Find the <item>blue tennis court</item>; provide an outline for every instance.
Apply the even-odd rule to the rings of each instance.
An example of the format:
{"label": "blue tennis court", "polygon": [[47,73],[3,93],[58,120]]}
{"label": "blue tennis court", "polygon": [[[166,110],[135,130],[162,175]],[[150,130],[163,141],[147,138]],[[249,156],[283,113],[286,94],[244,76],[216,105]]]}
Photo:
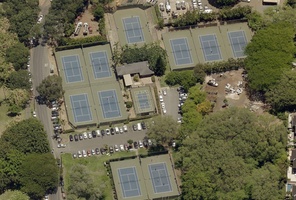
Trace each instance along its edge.
{"label": "blue tennis court", "polygon": [[80,64],[79,56],[77,55],[72,55],[70,56],[66,56],[62,57],[62,63],[65,76],[67,84],[68,83],[79,82],[83,81],[83,77]]}
{"label": "blue tennis court", "polygon": [[193,62],[191,54],[188,43],[187,38],[180,38],[176,39],[171,39],[170,42],[171,47],[175,62],[176,65],[180,65],[193,64]]}
{"label": "blue tennis court", "polygon": [[140,196],[141,194],[141,192],[138,178],[137,174],[136,169],[135,167],[129,167],[127,168],[119,168],[118,171],[119,178],[123,196],[125,198]]}
{"label": "blue tennis court", "polygon": [[138,43],[140,42],[144,42],[144,37],[140,21],[140,18],[137,16],[133,16],[129,18],[124,18],[122,19],[124,27],[124,32],[125,30],[126,37],[128,44]]}
{"label": "blue tennis court", "polygon": [[217,40],[216,35],[212,34],[211,35],[207,35],[199,36],[200,41],[202,48],[202,49],[204,56],[205,61],[212,61],[221,60],[222,58],[220,51],[220,49]]}
{"label": "blue tennis court", "polygon": [[75,123],[76,122],[83,122],[92,121],[92,115],[91,113],[87,94],[80,94],[78,95],[71,95],[70,98],[72,109]]}
{"label": "blue tennis court", "polygon": [[138,100],[139,104],[138,107],[139,105],[139,109],[142,113],[143,112],[146,110],[150,110],[152,106],[151,103],[151,99],[149,97],[151,96],[147,93],[149,92],[145,90],[143,91],[139,91],[136,93]]}
{"label": "blue tennis court", "polygon": [[112,118],[121,117],[121,113],[120,111],[119,104],[116,92],[115,90],[109,90],[107,91],[100,91],[98,95],[100,100],[101,108],[102,108],[103,116],[105,119]]}
{"label": "blue tennis court", "polygon": [[228,32],[228,35],[229,41],[231,45],[234,57],[236,58],[243,57],[245,56],[244,51],[245,48],[247,44],[246,36],[244,31],[235,31],[231,32]]}
{"label": "blue tennis court", "polygon": [[171,192],[172,190],[171,184],[170,182],[166,164],[164,163],[157,163],[155,164],[151,164],[147,166],[149,166],[150,178],[151,178],[154,191],[154,193],[158,193]]}
{"label": "blue tennis court", "polygon": [[92,52],[89,54],[92,67],[95,79],[102,78],[111,77],[111,73],[109,64],[108,59],[107,53],[105,51],[102,51],[98,52]]}

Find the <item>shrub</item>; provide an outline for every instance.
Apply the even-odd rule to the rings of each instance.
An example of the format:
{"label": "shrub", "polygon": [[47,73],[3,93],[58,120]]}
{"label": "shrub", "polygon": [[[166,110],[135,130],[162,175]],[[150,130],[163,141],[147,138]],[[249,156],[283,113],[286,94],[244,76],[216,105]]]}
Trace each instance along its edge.
{"label": "shrub", "polygon": [[133,78],[134,81],[137,82],[139,81],[139,75],[137,74],[135,74]]}
{"label": "shrub", "polygon": [[127,109],[128,108],[132,108],[133,104],[133,102],[131,101],[127,101],[126,104]]}

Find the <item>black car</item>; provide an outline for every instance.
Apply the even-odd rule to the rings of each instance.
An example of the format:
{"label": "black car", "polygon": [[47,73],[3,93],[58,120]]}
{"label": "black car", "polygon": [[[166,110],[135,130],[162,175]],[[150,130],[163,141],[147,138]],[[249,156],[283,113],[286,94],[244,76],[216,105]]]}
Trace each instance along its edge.
{"label": "black car", "polygon": [[149,145],[147,140],[143,140],[143,144],[145,148],[148,148]]}
{"label": "black car", "polygon": [[59,112],[57,111],[52,111],[52,116],[59,116]]}
{"label": "black car", "polygon": [[98,156],[100,153],[100,149],[98,148],[96,148],[95,151]]}
{"label": "black car", "polygon": [[97,135],[95,131],[94,130],[90,133],[92,133],[92,137],[95,138],[96,138]]}
{"label": "black car", "polygon": [[73,135],[69,135],[69,140],[72,141],[73,141]]}
{"label": "black car", "polygon": [[133,130],[136,131],[137,131],[137,125],[135,123],[133,126]]}
{"label": "black car", "polygon": [[145,122],[141,122],[142,129],[146,129],[146,125]]}
{"label": "black car", "polygon": [[113,128],[110,129],[111,135],[114,135],[115,133],[115,129]]}
{"label": "black car", "polygon": [[106,154],[106,150],[104,148],[100,148],[100,151],[102,155]]}
{"label": "black car", "polygon": [[79,135],[79,139],[82,140],[83,140],[83,134],[81,132]]}
{"label": "black car", "polygon": [[137,149],[138,149],[138,144],[135,140],[134,144],[134,148]]}
{"label": "black car", "polygon": [[78,141],[79,139],[78,135],[76,133],[74,136],[75,141]]}
{"label": "black car", "polygon": [[104,129],[100,131],[102,136],[105,136],[105,130]]}

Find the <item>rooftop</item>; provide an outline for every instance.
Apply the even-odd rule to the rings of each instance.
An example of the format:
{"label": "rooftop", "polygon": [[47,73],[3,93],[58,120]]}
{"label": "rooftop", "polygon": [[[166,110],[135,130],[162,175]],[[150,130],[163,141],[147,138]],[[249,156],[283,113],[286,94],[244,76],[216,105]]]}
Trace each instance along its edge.
{"label": "rooftop", "polygon": [[153,71],[149,69],[149,65],[147,61],[142,61],[144,62],[138,62],[129,64],[125,64],[121,66],[116,67],[117,75],[120,76],[126,75],[129,74],[139,74],[141,76],[146,76],[153,75],[154,73]]}

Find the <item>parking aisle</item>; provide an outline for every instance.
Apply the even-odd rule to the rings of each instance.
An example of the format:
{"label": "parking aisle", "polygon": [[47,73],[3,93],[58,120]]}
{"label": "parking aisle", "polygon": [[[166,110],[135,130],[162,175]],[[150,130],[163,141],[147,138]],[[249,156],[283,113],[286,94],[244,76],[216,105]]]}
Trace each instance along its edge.
{"label": "parking aisle", "polygon": [[167,112],[166,115],[170,115],[177,121],[178,118],[181,117],[178,113],[179,107],[178,109],[179,99],[179,94],[177,90],[177,88],[171,88],[165,87],[167,88],[162,88],[161,92],[162,91],[164,90],[166,91],[166,95],[162,95],[164,100],[165,106]]}

